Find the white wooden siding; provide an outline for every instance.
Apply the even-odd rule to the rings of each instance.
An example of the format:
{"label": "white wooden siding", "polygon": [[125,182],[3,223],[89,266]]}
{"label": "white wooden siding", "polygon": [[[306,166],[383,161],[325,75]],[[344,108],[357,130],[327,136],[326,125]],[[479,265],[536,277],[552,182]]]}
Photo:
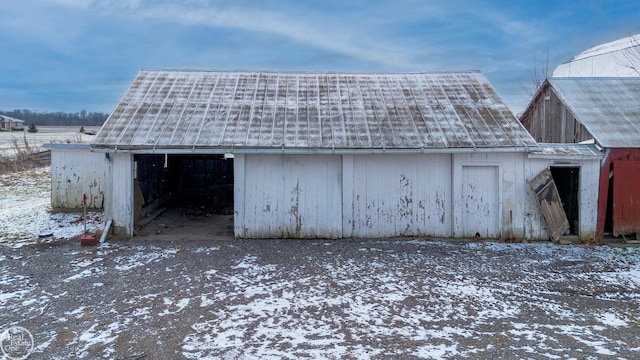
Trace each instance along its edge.
{"label": "white wooden siding", "polygon": [[[526,181],[543,169],[554,164],[554,159],[528,159],[525,153],[475,153],[470,154],[360,155],[237,155],[234,164],[236,178],[235,199],[236,204],[235,233],[237,237],[282,237],[325,238],[348,237],[373,238],[415,236],[470,238],[478,231],[484,238],[506,238],[547,239],[548,235],[533,193]],[[580,166],[580,238],[589,238],[595,231],[599,158],[572,160],[572,166]]]}
{"label": "white wooden siding", "polygon": [[[492,238],[503,238],[509,236],[512,232],[516,236],[523,233],[514,220],[511,224],[509,220],[511,212],[514,219],[520,219],[527,204],[525,197],[527,193],[526,183],[523,177],[524,170],[525,154],[510,153],[474,153],[470,154],[453,154],[453,195],[454,201],[453,205],[454,223],[452,237],[472,237],[478,231],[483,237]],[[470,199],[470,185],[474,182],[479,194]],[[495,204],[496,198],[488,193],[495,194],[497,190],[497,207]],[[475,210],[469,211],[468,206],[477,208]],[[465,180],[465,171],[467,171],[469,179]],[[476,172],[487,173],[479,177]],[[477,221],[478,225],[474,226],[470,221]],[[470,216],[474,220],[469,220]]]}
{"label": "white wooden siding", "polygon": [[[527,154],[481,153],[453,155],[453,183],[454,195],[453,212],[454,216],[452,237],[469,237],[476,233],[465,227],[469,214],[465,214],[466,209],[470,204],[461,196],[457,194],[463,194],[463,169],[470,166],[479,166],[498,167],[498,179],[493,181],[498,184],[499,208],[497,218],[499,228],[496,237],[503,238],[512,237],[539,240],[548,239],[548,233],[533,192],[526,182],[545,168],[551,166],[574,166],[580,168],[579,213],[580,218],[579,235],[581,239],[588,240],[594,236],[597,216],[597,203],[600,159],[593,156],[581,159],[569,159],[551,153],[548,158],[543,158],[539,155],[535,158],[528,158]],[[489,216],[485,221],[494,221]],[[487,176],[487,181],[491,181]]]}
{"label": "white wooden siding", "polygon": [[[582,240],[589,240],[595,238],[597,215],[598,191],[600,171],[600,162],[597,158],[570,161],[537,158],[533,159],[528,159],[525,165],[525,176],[527,181],[546,168],[552,166],[573,166],[580,168],[578,203],[579,201],[579,238]],[[523,224],[526,238],[545,239],[549,237],[546,225],[535,200],[535,195],[532,190],[528,190],[527,195],[527,206]]]}
{"label": "white wooden siding", "polygon": [[110,156],[111,160],[108,167],[108,179],[110,183],[107,188],[108,194],[108,198],[105,202],[105,214],[108,219],[112,219],[115,233],[120,235],[133,236],[134,217],[133,206],[133,181],[134,177],[133,160],[133,155],[129,153],[112,153]]}
{"label": "white wooden siding", "polygon": [[[342,237],[342,165],[340,156],[310,155],[303,156],[285,155],[244,155],[244,179],[242,183],[244,201],[236,211],[237,217],[242,219],[242,224],[236,227],[236,235],[241,237],[276,238],[337,238]],[[235,166],[241,165],[237,161]]]}
{"label": "white wooden siding", "polygon": [[104,153],[92,153],[89,146],[60,144],[51,147],[51,204],[53,208],[76,209],[82,208],[83,193],[87,195],[87,206],[91,208],[100,209],[104,204],[106,168],[107,162]]}
{"label": "white wooden siding", "polygon": [[[447,237],[470,237],[479,231],[483,237],[541,239],[549,237],[533,193],[526,182],[546,167],[563,165],[580,167],[579,209],[580,213],[579,235],[581,239],[589,239],[595,235],[599,171],[599,157],[568,160],[556,154],[530,156],[520,153],[474,153],[470,154],[356,155],[236,155],[234,162],[235,236],[251,238],[332,238],[349,237],[378,238],[402,236]],[[133,235],[133,177],[132,154],[114,153],[108,163],[104,202],[106,216],[113,219],[117,230],[128,236]]]}
{"label": "white wooden siding", "polygon": [[344,230],[346,236],[361,237],[426,236],[449,236],[451,229],[451,156],[447,154],[432,155],[363,155],[353,156],[352,178],[345,177],[345,189],[352,188],[351,201],[345,202],[344,213],[351,218],[347,223],[348,228]]}
{"label": "white wooden siding", "polygon": [[472,237],[477,233],[486,238],[499,238],[501,233],[499,224],[500,216],[500,198],[499,193],[500,185],[499,166],[465,165],[462,168],[462,183],[460,195],[461,209],[459,221],[461,222],[462,233],[460,235],[464,237]]}

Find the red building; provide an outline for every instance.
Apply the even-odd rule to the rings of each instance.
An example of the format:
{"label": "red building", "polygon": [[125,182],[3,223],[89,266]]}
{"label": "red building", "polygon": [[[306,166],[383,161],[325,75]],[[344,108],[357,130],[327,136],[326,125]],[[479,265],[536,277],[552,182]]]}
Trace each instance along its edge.
{"label": "red building", "polygon": [[543,83],[520,118],[521,121],[537,142],[566,143],[593,142],[606,153],[601,165],[596,237],[601,238],[606,234],[621,236],[640,232],[640,78],[575,78],[550,78]]}

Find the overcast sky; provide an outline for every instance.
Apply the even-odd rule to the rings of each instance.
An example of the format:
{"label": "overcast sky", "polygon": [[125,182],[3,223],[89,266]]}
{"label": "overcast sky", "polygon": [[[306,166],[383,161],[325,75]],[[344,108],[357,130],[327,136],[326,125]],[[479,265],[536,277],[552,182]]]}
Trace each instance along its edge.
{"label": "overcast sky", "polygon": [[111,111],[141,68],[181,68],[233,70],[282,70],[386,72],[481,70],[515,113],[521,111],[530,98],[523,86],[531,85],[531,71],[544,68],[548,57],[550,75],[556,66],[589,47],[640,32],[640,6],[637,1],[573,1],[456,0],[438,1],[416,0],[276,0],[3,0],[0,5],[0,110],[29,109],[39,111]]}

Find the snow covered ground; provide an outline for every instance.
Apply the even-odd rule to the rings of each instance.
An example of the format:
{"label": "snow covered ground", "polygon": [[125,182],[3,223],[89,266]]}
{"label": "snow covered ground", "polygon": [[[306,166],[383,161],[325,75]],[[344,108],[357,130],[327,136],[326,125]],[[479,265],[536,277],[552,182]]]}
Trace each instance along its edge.
{"label": "snow covered ground", "polygon": [[[104,358],[115,359],[211,359],[462,358],[639,359],[640,355],[640,251],[636,248],[571,246],[546,243],[516,244],[404,240],[196,240],[192,241],[140,240],[111,242],[99,247],[81,247],[77,241],[68,239],[79,230],[72,217],[59,221],[46,212],[46,200],[21,212],[39,214],[18,225],[5,226],[6,219],[16,220],[1,210],[0,232],[14,234],[0,245],[0,330],[19,325],[32,332],[35,344],[31,358],[64,359]],[[14,213],[48,193],[41,183],[2,177],[0,182],[17,184],[29,190],[1,205],[12,204]],[[43,228],[57,228],[57,238],[41,243],[32,235]],[[32,178],[46,177],[46,169],[34,171]]]}
{"label": "snow covered ground", "polygon": [[[61,239],[66,239],[83,234],[85,225],[82,219],[82,213],[52,213],[50,205],[51,201],[50,168],[45,167],[27,171],[5,174],[0,174],[0,242],[6,246],[21,246],[40,241],[50,241],[49,237],[40,239],[41,235],[52,233],[54,238]],[[103,214],[90,212],[87,215],[87,231],[94,231],[103,228]]]}

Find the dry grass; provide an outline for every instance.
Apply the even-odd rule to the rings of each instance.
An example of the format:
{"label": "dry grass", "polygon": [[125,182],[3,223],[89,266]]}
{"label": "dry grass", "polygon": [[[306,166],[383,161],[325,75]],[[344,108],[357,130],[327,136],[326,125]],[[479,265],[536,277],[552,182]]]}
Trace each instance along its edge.
{"label": "dry grass", "polygon": [[10,173],[20,171],[28,170],[50,164],[50,152],[32,147],[27,139],[25,134],[22,138],[12,137],[11,142],[13,151],[11,152],[0,153],[0,174]]}

